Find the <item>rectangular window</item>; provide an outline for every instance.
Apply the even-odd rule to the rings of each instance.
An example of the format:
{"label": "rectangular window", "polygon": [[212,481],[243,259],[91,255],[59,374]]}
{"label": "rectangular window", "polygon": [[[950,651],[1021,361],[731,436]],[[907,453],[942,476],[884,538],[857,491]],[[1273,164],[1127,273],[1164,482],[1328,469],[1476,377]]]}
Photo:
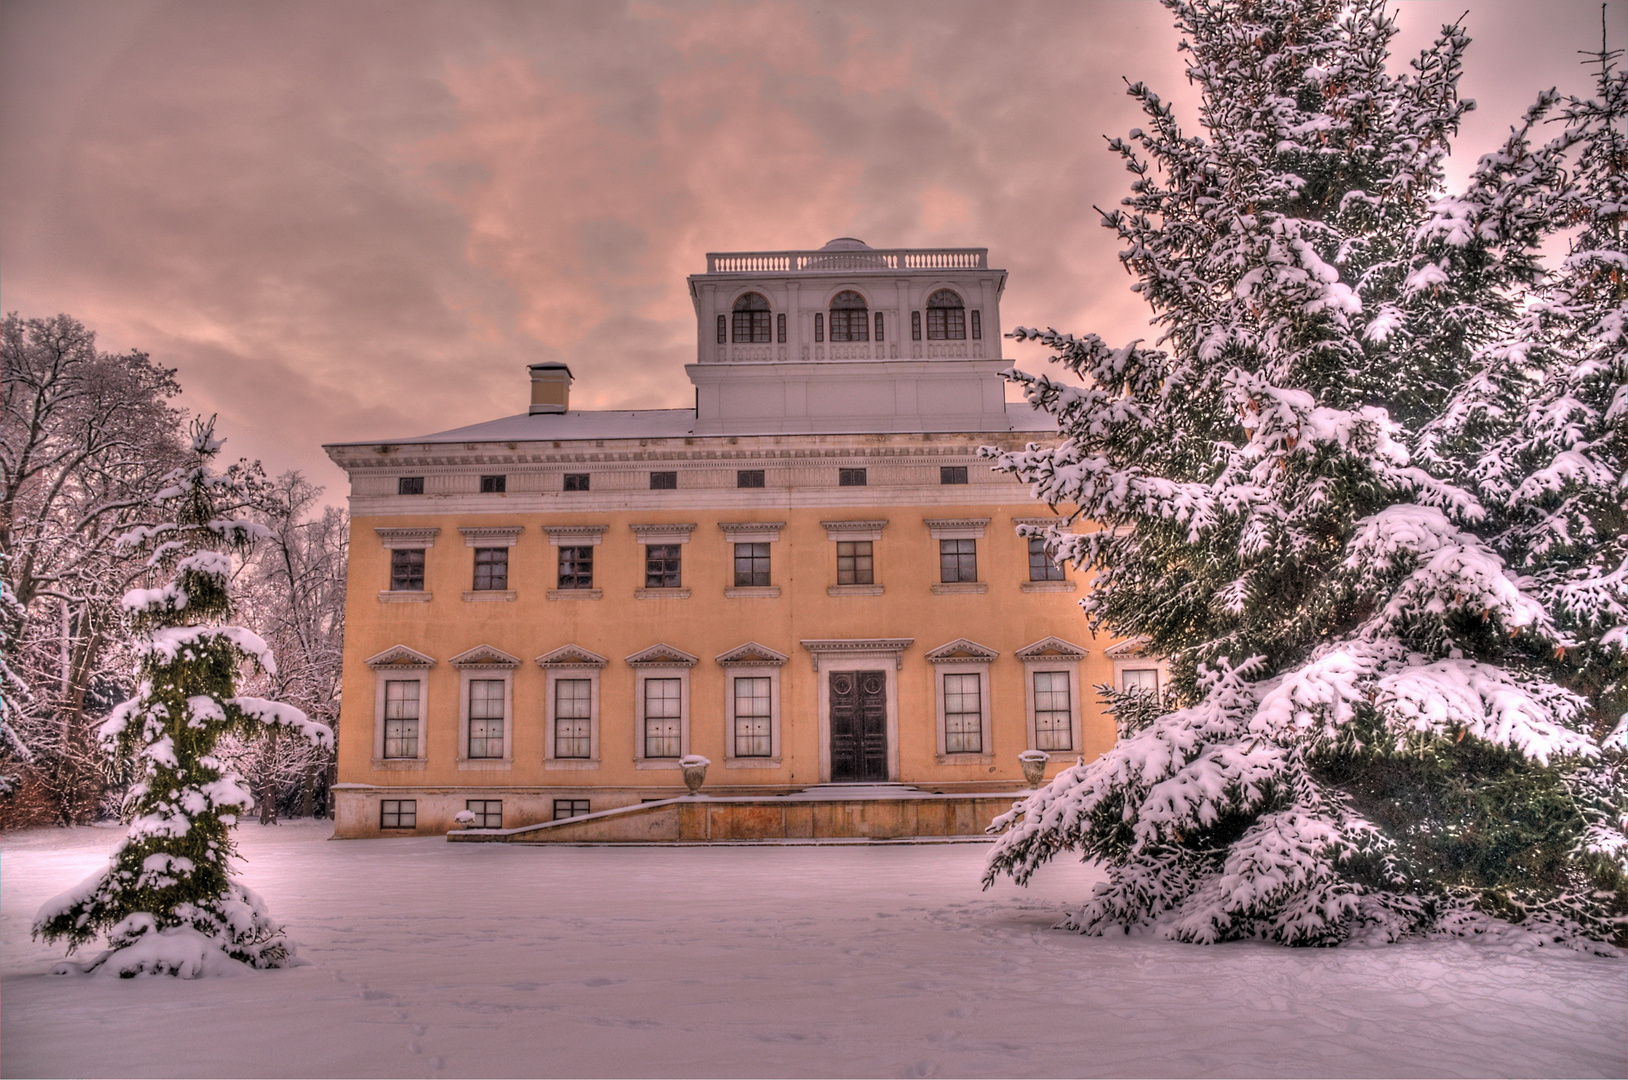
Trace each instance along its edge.
{"label": "rectangular window", "polygon": [[869,585],[874,583],[873,545],[871,541],[837,541],[838,585]]}
{"label": "rectangular window", "polygon": [[1030,537],[1028,543],[1029,581],[1059,581],[1065,579],[1062,567],[1050,557],[1046,551],[1044,538]]}
{"label": "rectangular window", "polygon": [[502,800],[466,800],[466,810],[476,815],[471,827],[497,829],[502,827]]}
{"label": "rectangular window", "polygon": [[940,475],[941,485],[964,485],[968,483],[968,470],[966,466],[941,466]]}
{"label": "rectangular window", "polygon": [[645,758],[678,758],[681,753],[681,732],[682,680],[675,678],[650,678],[644,680]]}
{"label": "rectangular window", "polygon": [[590,799],[553,799],[553,820],[562,820],[574,817],[590,814]]}
{"label": "rectangular window", "polygon": [[1159,690],[1157,669],[1128,669],[1122,672],[1122,691],[1143,691],[1157,694]]}
{"label": "rectangular window", "polygon": [[563,483],[563,490],[570,492],[584,492],[590,490],[589,483],[589,474],[564,474]]}
{"label": "rectangular window", "polygon": [[915,341],[920,341],[922,337],[921,311],[917,310],[911,312],[911,338]]}
{"label": "rectangular window", "polygon": [[927,336],[929,340],[962,340],[966,338],[965,310],[961,307],[929,307],[927,311]]}
{"label": "rectangular window", "polygon": [[976,561],[976,541],[972,539],[940,540],[941,583],[974,582],[978,581]]}
{"label": "rectangular window", "polygon": [[944,674],[945,742],[946,753],[982,753],[981,694],[981,674]]}
{"label": "rectangular window", "polygon": [[981,339],[981,314],[979,310],[975,309],[970,312],[971,326],[971,335],[972,339],[977,340]]}
{"label": "rectangular window", "polygon": [[487,680],[475,679],[468,682],[469,692],[468,712],[469,732],[468,759],[503,758],[504,747],[504,682],[500,680]]}
{"label": "rectangular window", "polygon": [[717,317],[717,323],[716,332],[717,344],[722,344],[726,343],[726,316],[720,313]]}
{"label": "rectangular window", "polygon": [[737,343],[768,343],[770,339],[770,313],[764,310],[733,312],[733,340]]}
{"label": "rectangular window", "polygon": [[735,713],[734,757],[767,757],[772,755],[771,679],[767,677],[737,677],[733,680]]}
{"label": "rectangular window", "polygon": [[421,475],[416,477],[398,477],[398,495],[424,495],[424,479]]}
{"label": "rectangular window", "polygon": [[1072,751],[1072,712],[1068,676],[1066,672],[1034,672],[1035,749],[1046,751]]}
{"label": "rectangular window", "polygon": [[591,679],[557,679],[555,683],[555,757],[562,759],[588,759],[591,755]]}
{"label": "rectangular window", "polygon": [[649,489],[654,490],[672,490],[677,488],[677,471],[654,471],[649,474]]}
{"label": "rectangular window", "polygon": [[418,756],[420,709],[420,680],[390,680],[385,682],[385,704],[383,756],[388,759],[412,759]]}
{"label": "rectangular window", "polygon": [[476,548],[475,553],[473,591],[503,591],[508,589],[507,575],[509,548]]}
{"label": "rectangular window", "polygon": [[391,591],[423,591],[425,570],[425,550],[420,548],[410,549],[398,549],[391,550]]}
{"label": "rectangular window", "polygon": [[861,342],[869,340],[869,327],[864,308],[854,309],[833,308],[830,313],[831,342]]}
{"label": "rectangular window", "polygon": [[558,588],[562,590],[571,589],[591,589],[593,585],[593,558],[594,548],[590,546],[563,546],[558,549]]}
{"label": "rectangular window", "polygon": [[839,470],[839,486],[867,486],[867,470],[863,468],[844,468]]}
{"label": "rectangular window", "polygon": [[765,470],[737,470],[737,488],[765,488]]}
{"label": "rectangular window", "polygon": [[416,800],[393,800],[388,799],[380,801],[380,829],[407,829],[416,828]]}
{"label": "rectangular window", "polygon": [[784,344],[787,340],[787,318],[785,313],[779,313],[777,316],[777,343]]}
{"label": "rectangular window", "polygon": [[874,333],[876,342],[880,342],[884,341],[884,314],[879,311],[874,314],[874,320],[875,328]]}
{"label": "rectangular window", "polygon": [[814,316],[814,329],[815,341],[818,343],[824,341],[824,322],[823,313],[816,313]]}
{"label": "rectangular window", "polygon": [[734,583],[736,587],[753,587],[770,585],[770,543],[752,543],[735,543],[734,548]]}
{"label": "rectangular window", "polygon": [[650,589],[659,588],[681,588],[681,545],[646,545],[646,560],[645,587]]}
{"label": "rectangular window", "polygon": [[480,479],[480,493],[506,493],[506,475],[482,475]]}

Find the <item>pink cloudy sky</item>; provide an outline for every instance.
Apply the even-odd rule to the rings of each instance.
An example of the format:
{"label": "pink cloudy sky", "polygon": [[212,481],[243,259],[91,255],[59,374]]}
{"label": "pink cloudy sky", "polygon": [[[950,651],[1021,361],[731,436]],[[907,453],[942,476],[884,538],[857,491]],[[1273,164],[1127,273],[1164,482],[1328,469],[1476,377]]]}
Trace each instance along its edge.
{"label": "pink cloudy sky", "polygon": [[[1190,107],[1166,12],[1142,0],[994,3],[321,2],[4,0],[0,23],[0,304],[27,317],[68,311],[97,330],[104,348],[142,348],[180,371],[189,408],[220,412],[230,450],[303,471],[341,497],[344,483],[318,444],[418,434],[522,411],[526,363],[564,359],[578,375],[572,401],[582,407],[687,406],[695,327],[683,277],[702,268],[705,251],[815,247],[842,234],[883,246],[984,246],[1010,272],[1003,321],[1100,332],[1114,341],[1143,335],[1144,321],[1092,207],[1120,199],[1126,179],[1101,140],[1139,122],[1121,78],[1141,79]],[[1415,48],[1462,11],[1474,40],[1463,91],[1480,102],[1457,147],[1458,175],[1493,144],[1539,88],[1587,89],[1576,51],[1598,45],[1597,0],[1402,2],[1403,48]],[[1628,42],[1628,3],[1611,11],[1613,39]],[[1009,354],[1035,365],[1039,351],[1008,343]]]}

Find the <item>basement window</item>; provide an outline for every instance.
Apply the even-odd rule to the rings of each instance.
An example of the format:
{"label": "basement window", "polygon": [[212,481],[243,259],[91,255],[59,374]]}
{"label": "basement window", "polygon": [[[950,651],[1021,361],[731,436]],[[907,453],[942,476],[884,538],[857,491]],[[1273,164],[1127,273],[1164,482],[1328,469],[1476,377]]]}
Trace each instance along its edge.
{"label": "basement window", "polygon": [[584,816],[590,813],[590,799],[554,799],[553,804],[553,820],[562,820],[579,816]]}
{"label": "basement window", "polygon": [[380,829],[416,829],[416,800],[380,800]]}

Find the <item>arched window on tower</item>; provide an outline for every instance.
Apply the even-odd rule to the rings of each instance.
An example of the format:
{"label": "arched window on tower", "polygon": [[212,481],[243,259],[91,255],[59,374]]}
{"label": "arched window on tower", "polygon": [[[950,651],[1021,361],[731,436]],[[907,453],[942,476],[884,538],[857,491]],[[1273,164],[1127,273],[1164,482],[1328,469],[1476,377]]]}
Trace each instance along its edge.
{"label": "arched window on tower", "polygon": [[756,293],[748,293],[738,298],[733,307],[732,341],[736,343],[769,343],[771,339],[770,305],[764,297]]}
{"label": "arched window on tower", "polygon": [[966,336],[966,314],[962,298],[952,290],[944,289],[934,293],[929,297],[927,307],[927,336],[929,340],[964,340]]}
{"label": "arched window on tower", "polygon": [[830,308],[830,338],[832,342],[861,342],[869,340],[869,333],[867,303],[862,295],[850,290],[844,290],[832,298]]}

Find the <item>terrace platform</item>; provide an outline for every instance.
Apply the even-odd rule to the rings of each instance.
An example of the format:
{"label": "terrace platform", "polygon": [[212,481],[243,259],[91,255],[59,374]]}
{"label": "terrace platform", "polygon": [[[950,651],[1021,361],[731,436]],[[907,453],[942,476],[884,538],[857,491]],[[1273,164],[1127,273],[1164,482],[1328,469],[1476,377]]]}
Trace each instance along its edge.
{"label": "terrace platform", "polygon": [[687,795],[518,828],[457,830],[448,834],[448,841],[468,843],[492,842],[533,844],[613,844],[800,843],[971,839],[981,837],[992,820],[1031,792],[1020,790],[966,794],[943,794],[900,784],[829,784],[781,795],[749,796]]}

